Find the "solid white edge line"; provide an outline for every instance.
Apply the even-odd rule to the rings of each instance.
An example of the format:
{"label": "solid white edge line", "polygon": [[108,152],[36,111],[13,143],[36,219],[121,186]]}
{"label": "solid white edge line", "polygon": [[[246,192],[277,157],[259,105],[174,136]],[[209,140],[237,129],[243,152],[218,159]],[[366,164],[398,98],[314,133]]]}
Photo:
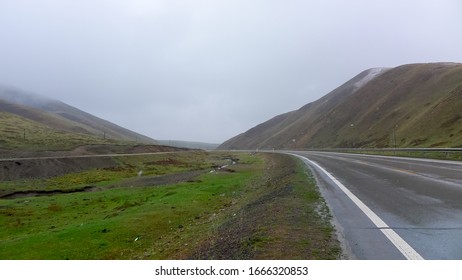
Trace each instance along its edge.
{"label": "solid white edge line", "polygon": [[305,157],[295,154],[289,154],[295,156],[316,167],[324,173],[346,194],[360,209],[380,230],[392,243],[408,260],[424,260],[424,258],[417,252],[403,239],[392,229],[376,214],[345,186],[331,174],[318,164],[315,162]]}

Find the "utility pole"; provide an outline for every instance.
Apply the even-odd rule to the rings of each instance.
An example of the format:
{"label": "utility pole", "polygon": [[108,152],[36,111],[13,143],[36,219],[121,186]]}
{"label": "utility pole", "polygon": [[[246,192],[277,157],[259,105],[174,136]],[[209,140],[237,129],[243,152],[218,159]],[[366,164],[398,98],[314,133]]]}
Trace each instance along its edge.
{"label": "utility pole", "polygon": [[393,128],[393,140],[395,150],[397,148],[396,135],[396,126],[397,126],[396,124]]}

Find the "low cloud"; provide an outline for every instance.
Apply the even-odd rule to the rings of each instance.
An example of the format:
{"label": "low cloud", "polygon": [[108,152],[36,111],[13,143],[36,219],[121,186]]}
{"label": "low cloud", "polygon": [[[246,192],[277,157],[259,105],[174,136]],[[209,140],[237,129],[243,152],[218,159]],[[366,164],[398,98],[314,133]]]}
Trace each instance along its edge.
{"label": "low cloud", "polygon": [[374,67],[391,67],[406,63],[444,61],[462,62],[460,29],[462,4],[458,1],[343,1],[104,1],[19,1],[7,0],[0,3],[0,37],[2,41],[0,56],[0,83],[13,86],[56,98],[93,114],[154,138],[221,142],[275,115],[296,109],[320,97],[363,70]]}

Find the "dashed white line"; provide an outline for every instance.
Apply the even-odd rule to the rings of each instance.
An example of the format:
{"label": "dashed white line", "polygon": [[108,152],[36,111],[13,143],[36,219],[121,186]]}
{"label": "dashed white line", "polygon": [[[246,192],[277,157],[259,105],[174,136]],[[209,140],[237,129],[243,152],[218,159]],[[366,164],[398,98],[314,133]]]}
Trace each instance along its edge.
{"label": "dashed white line", "polygon": [[403,239],[392,229],[376,214],[345,186],[331,174],[318,164],[315,162],[310,160],[305,157],[295,154],[290,154],[295,156],[316,167],[324,173],[356,204],[360,209],[377,227],[408,260],[423,260],[424,258],[416,251]]}

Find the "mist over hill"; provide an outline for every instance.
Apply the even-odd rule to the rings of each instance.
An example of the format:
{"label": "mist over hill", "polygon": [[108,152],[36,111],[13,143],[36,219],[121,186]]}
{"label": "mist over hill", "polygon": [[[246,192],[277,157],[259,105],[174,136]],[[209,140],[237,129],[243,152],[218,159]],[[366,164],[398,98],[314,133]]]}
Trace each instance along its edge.
{"label": "mist over hill", "polygon": [[[0,139],[1,148],[19,148],[25,146],[37,146],[44,142],[51,146],[55,146],[60,143],[53,144],[52,142],[68,140],[75,144],[82,142],[82,144],[95,143],[102,143],[106,140],[123,141],[151,144],[156,144],[155,140],[112,123],[97,117],[57,100],[51,99],[43,96],[13,88],[4,86],[0,86],[0,117],[2,132]],[[45,142],[44,137],[48,138]]]}
{"label": "mist over hill", "polygon": [[223,143],[218,149],[248,149],[263,148],[272,149],[301,148],[370,147],[380,148],[385,147],[462,147],[462,64],[454,63],[429,63],[427,64],[411,64],[389,69],[375,68],[364,71],[318,100],[305,105],[297,110],[279,115]]}
{"label": "mist over hill", "polygon": [[220,144],[208,143],[191,141],[173,140],[157,140],[159,144],[174,147],[192,149],[212,150],[216,149],[219,145]]}

